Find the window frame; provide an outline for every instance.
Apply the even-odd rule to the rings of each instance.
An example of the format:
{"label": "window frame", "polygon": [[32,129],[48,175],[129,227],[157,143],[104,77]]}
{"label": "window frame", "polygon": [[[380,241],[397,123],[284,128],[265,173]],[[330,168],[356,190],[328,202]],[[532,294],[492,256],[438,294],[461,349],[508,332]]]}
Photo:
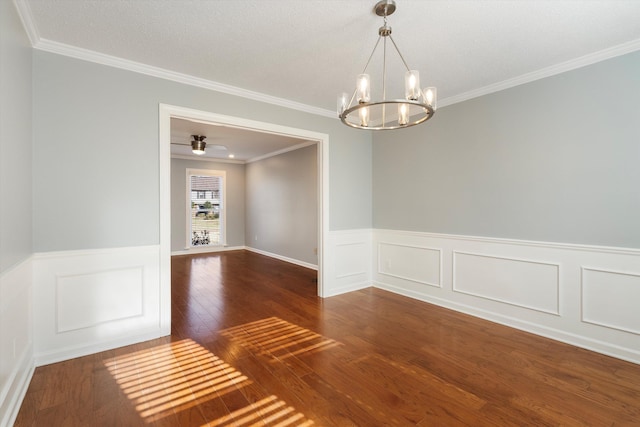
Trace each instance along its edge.
{"label": "window frame", "polygon": [[[226,195],[226,171],[216,170],[187,168],[186,171],[186,219],[185,223],[186,227],[186,240],[185,249],[205,248],[218,247],[223,247],[227,246],[227,234]],[[191,176],[204,176],[217,177],[222,181],[219,189],[220,193],[219,226],[220,239],[218,243],[205,245],[192,245],[192,220],[191,209],[192,199]],[[196,190],[196,195],[200,192]]]}

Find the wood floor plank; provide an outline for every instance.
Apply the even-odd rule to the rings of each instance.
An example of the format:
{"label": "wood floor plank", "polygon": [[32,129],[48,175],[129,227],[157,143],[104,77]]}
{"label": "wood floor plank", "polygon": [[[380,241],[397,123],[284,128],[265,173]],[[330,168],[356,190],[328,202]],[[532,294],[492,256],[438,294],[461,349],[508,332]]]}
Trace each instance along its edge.
{"label": "wood floor plank", "polygon": [[326,299],[317,298],[316,271],[246,251],[233,251],[220,253],[172,257],[172,336],[36,368],[15,426],[331,426],[640,426],[640,366],[377,289],[365,289]]}
{"label": "wood floor plank", "polygon": [[[262,392],[262,399],[272,399],[295,410],[295,414],[301,414],[303,419],[307,419],[307,413],[306,409],[316,407],[319,403],[316,396],[300,378],[290,372],[287,367],[277,362],[273,363],[273,359],[268,360],[263,356],[255,356],[251,355],[236,362],[239,370],[245,373],[252,380],[252,384],[260,385]],[[271,387],[265,388],[263,384],[269,384]],[[249,391],[242,388],[245,393]]]}
{"label": "wood floor plank", "polygon": [[319,423],[319,425],[338,426],[393,426],[402,425],[396,416],[385,417],[384,421],[379,421],[375,410],[369,405],[360,401],[349,393],[348,390],[337,389],[314,372],[303,378],[310,388],[320,395],[325,403],[316,405],[312,409],[318,413],[322,414],[327,423]]}

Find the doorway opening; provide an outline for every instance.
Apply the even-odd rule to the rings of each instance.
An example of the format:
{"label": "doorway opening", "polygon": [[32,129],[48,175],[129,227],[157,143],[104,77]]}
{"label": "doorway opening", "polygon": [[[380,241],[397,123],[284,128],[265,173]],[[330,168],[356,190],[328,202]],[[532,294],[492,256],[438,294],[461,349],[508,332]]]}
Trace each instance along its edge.
{"label": "doorway opening", "polygon": [[238,117],[228,116],[192,109],[164,104],[159,105],[159,164],[160,186],[160,250],[161,322],[165,325],[170,325],[171,293],[171,279],[170,275],[171,253],[171,155],[170,147],[171,141],[171,119],[176,118],[222,126],[231,127],[269,134],[297,138],[302,138],[315,143],[317,147],[318,195],[317,211],[318,225],[318,239],[317,266],[318,270],[317,293],[320,297],[325,297],[323,283],[325,241],[328,239],[329,163],[328,151],[329,139],[327,134],[265,122],[261,122]]}

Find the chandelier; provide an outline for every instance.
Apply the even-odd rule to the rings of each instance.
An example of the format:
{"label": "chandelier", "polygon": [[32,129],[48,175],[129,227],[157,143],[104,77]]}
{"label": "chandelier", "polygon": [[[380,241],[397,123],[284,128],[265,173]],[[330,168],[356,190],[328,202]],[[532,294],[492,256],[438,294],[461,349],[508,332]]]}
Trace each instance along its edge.
{"label": "chandelier", "polygon": [[[357,76],[355,89],[351,95],[344,93],[338,96],[338,115],[343,123],[353,128],[373,130],[387,130],[403,128],[413,126],[424,122],[432,117],[436,109],[436,87],[420,88],[419,71],[410,69],[391,35],[392,29],[387,23],[387,16],[393,14],[397,7],[394,0],[382,0],[377,3],[374,9],[376,14],[384,18],[384,25],[378,29],[379,37],[367,62],[362,73]],[[387,99],[386,88],[387,66],[387,39],[390,40],[406,69],[405,78],[405,94],[404,99]],[[382,39],[383,43],[382,100],[371,100],[371,80],[370,75],[365,73]]]}

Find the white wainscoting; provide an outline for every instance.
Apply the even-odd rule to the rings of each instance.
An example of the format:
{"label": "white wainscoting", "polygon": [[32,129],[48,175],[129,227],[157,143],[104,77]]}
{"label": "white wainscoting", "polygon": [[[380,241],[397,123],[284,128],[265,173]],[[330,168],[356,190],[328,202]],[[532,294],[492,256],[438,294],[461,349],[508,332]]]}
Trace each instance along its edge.
{"label": "white wainscoting", "polygon": [[35,361],[38,366],[170,334],[170,329],[161,321],[168,313],[161,313],[166,304],[161,305],[160,266],[160,246],[155,246],[46,253],[35,254],[33,263],[34,286],[34,325]]}
{"label": "white wainscoting", "polygon": [[615,248],[549,243],[387,230],[373,230],[372,248],[375,265],[372,279],[374,286],[411,297],[633,362],[640,363],[640,249]]}
{"label": "white wainscoting", "polygon": [[4,272],[0,276],[0,426],[9,426],[14,422],[34,371],[32,317],[32,259],[30,258]]}
{"label": "white wainscoting", "polygon": [[453,251],[453,290],[459,292],[513,305],[552,314],[559,315],[559,265],[535,261],[460,252]]}
{"label": "white wainscoting", "polygon": [[371,258],[372,250],[371,244],[372,240],[372,229],[358,229],[345,231],[330,231],[325,242],[323,275],[323,288],[320,296],[328,297],[360,289],[371,287],[371,280],[372,262]]}
{"label": "white wainscoting", "polygon": [[[640,335],[640,274],[582,267],[582,321],[622,331]],[[615,294],[615,298],[610,297]]]}
{"label": "white wainscoting", "polygon": [[378,273],[381,274],[436,287],[441,287],[441,265],[442,261],[441,250],[437,249],[394,243],[378,242]]}

